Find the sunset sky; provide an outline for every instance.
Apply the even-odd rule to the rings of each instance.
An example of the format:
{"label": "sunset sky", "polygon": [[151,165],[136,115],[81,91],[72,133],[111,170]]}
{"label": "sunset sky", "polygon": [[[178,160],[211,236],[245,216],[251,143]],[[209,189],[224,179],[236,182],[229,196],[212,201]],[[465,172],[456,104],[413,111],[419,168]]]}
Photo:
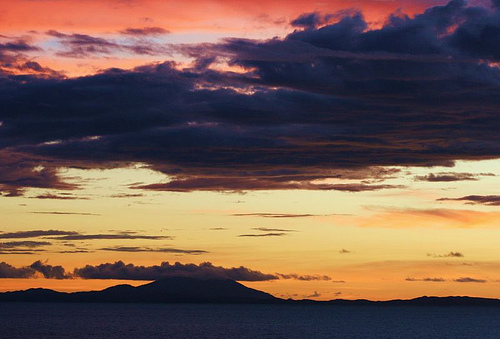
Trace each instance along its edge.
{"label": "sunset sky", "polygon": [[0,9],[0,276],[0,292],[41,286],[62,291],[95,290],[122,283],[137,285],[164,277],[180,275],[201,278],[228,278],[283,298],[326,300],[339,298],[384,300],[432,295],[463,295],[500,298],[500,1],[361,0],[357,1],[129,0],[4,0]]}

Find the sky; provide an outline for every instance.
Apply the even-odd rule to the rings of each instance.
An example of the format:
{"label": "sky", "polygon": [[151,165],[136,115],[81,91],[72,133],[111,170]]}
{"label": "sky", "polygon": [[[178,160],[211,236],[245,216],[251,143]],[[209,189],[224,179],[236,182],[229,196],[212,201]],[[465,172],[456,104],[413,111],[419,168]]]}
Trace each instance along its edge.
{"label": "sky", "polygon": [[383,300],[431,295],[462,295],[500,298],[500,251],[498,247],[500,212],[500,1],[290,1],[196,0],[187,2],[146,0],[21,0],[2,3],[0,20],[0,292],[41,286],[62,291],[95,290],[122,283],[137,285],[169,276],[232,279],[282,298],[325,300],[340,298]]}

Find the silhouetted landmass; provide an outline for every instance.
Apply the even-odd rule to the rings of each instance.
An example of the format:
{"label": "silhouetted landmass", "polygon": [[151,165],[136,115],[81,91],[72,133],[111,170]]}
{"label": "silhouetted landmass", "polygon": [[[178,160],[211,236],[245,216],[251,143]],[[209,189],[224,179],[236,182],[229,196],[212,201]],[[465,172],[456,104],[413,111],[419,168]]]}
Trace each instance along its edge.
{"label": "silhouetted landmass", "polygon": [[177,277],[171,277],[136,287],[129,285],[118,285],[99,291],[67,293],[44,289],[32,289],[21,291],[0,293],[0,301],[41,302],[112,302],[135,303],[264,303],[275,302],[279,300],[271,295],[254,289],[248,288],[237,282],[230,280],[202,280],[193,278]]}
{"label": "silhouetted landmass", "polygon": [[229,280],[205,280],[182,277],[174,277],[157,281],[136,287],[129,285],[118,285],[100,291],[78,292],[71,293],[59,292],[48,289],[37,288],[20,291],[0,293],[0,302],[70,302],[93,303],[207,303],[226,304],[230,303],[253,304],[269,304],[273,303],[280,304],[301,305],[305,304],[316,305],[355,306],[495,306],[500,307],[500,299],[494,299],[458,296],[442,297],[423,297],[407,300],[373,301],[363,299],[355,300],[338,299],[327,301],[281,299],[264,292],[249,288],[235,281]]}
{"label": "silhouetted landmass", "polygon": [[304,300],[296,301],[299,303],[323,303],[331,305],[346,306],[465,306],[469,307],[476,306],[495,306],[500,307],[500,299],[483,298],[462,296],[449,296],[445,297],[423,296],[418,298],[403,300],[399,299],[386,301],[373,301],[364,299],[354,300],[338,299],[324,302],[320,302],[311,300]]}

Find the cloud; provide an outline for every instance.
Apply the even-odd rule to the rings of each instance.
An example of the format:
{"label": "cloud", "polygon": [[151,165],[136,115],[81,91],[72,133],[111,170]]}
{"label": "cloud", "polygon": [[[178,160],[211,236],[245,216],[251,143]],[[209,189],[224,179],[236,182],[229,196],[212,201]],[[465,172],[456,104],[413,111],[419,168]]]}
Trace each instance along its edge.
{"label": "cloud", "polygon": [[406,188],[402,185],[378,185],[356,184],[323,184],[287,182],[274,182],[267,180],[240,179],[233,181],[227,178],[218,178],[212,177],[210,178],[196,178],[184,179],[167,183],[142,185],[134,186],[131,188],[159,191],[187,192],[196,191],[210,191],[233,192],[242,192],[248,190],[269,190],[273,189],[286,190],[293,190],[297,189],[310,190],[332,190],[350,192],[358,192],[373,191],[385,189]]}
{"label": "cloud", "polygon": [[[24,187],[44,188],[48,188],[64,190],[73,190],[79,187],[77,185],[63,182],[58,175],[58,168],[50,167],[46,158],[33,156],[28,156],[15,152],[13,152],[2,149],[2,145],[0,142],[0,193],[4,193],[8,196],[17,196],[22,195]],[[0,127],[0,135],[7,133],[3,124]]]}
{"label": "cloud", "polygon": [[144,195],[145,194],[137,193],[130,194],[128,193],[120,193],[122,194],[117,194],[109,196],[112,198],[134,198],[143,197]]}
{"label": "cloud", "polygon": [[321,185],[321,189],[319,184],[317,189],[328,190],[332,190],[350,192],[365,192],[381,190],[386,189],[402,189],[407,187],[403,185],[390,185],[386,184],[380,185],[356,184],[337,184],[335,185]]}
{"label": "cloud", "polygon": [[479,279],[468,277],[460,277],[462,278],[455,279],[452,281],[463,283],[486,283],[487,281],[488,280]]}
{"label": "cloud", "polygon": [[60,240],[92,240],[113,239],[138,239],[153,240],[157,240],[172,239],[172,237],[168,236],[141,235],[135,234],[73,234],[69,235],[65,235],[56,237],[51,237],[51,239]]}
{"label": "cloud", "polygon": [[436,199],[439,201],[463,201],[474,204],[481,204],[489,206],[500,206],[500,195],[468,195],[470,196],[465,196],[458,198],[444,198]]}
{"label": "cloud", "polygon": [[[411,278],[409,277],[405,279],[406,281],[415,282],[445,282],[446,280],[442,278],[428,278],[430,277],[424,278]],[[462,283],[486,283],[487,281],[488,280],[479,279],[468,277],[459,277],[461,278],[454,279],[451,281]]]}
{"label": "cloud", "polygon": [[24,61],[22,58],[18,58],[19,64],[16,65],[17,70],[25,74],[29,74],[33,77],[38,78],[59,78],[61,79],[65,77],[63,73],[52,69],[48,67],[44,67],[37,62],[32,60],[28,60]]}
{"label": "cloud", "polygon": [[20,73],[26,77],[41,78],[62,78],[61,74],[47,67],[42,67],[38,62],[34,61],[28,56],[30,53],[43,51],[42,49],[32,44],[28,41],[24,39],[20,39],[12,38],[0,35],[0,40],[4,40],[4,42],[0,42],[0,76],[14,76]]}
{"label": "cloud", "polygon": [[30,198],[46,200],[44,199],[53,200],[89,200],[89,198],[85,197],[80,197],[69,195],[59,195],[48,193],[46,194],[38,195]]}
{"label": "cloud", "polygon": [[35,254],[38,252],[42,252],[46,250],[39,248],[51,245],[51,242],[41,241],[12,241],[10,242],[6,242],[0,243],[0,254],[10,255],[14,254],[27,255]]}
{"label": "cloud", "polygon": [[4,250],[7,249],[30,248],[34,248],[46,246],[51,245],[51,243],[50,242],[42,241],[13,241],[11,242],[6,242],[0,243],[0,249]]}
{"label": "cloud", "polygon": [[273,228],[260,227],[252,228],[252,229],[264,232],[296,232],[296,230],[289,229]]}
{"label": "cloud", "polygon": [[433,173],[423,176],[415,176],[415,180],[421,181],[436,182],[444,182],[465,181],[475,181],[479,180],[477,174],[469,173],[464,173],[444,172],[433,174]]}
{"label": "cloud", "polygon": [[171,33],[167,30],[163,28],[159,27],[152,27],[132,28],[130,27],[120,31],[120,33],[127,35],[136,36],[141,36],[160,35],[168,34]]}
{"label": "cloud", "polygon": [[[162,240],[173,239],[169,236],[143,235],[128,231],[108,234],[86,234],[73,231],[51,230],[33,230],[29,231],[24,231],[5,233],[0,233],[0,239],[16,239],[44,237],[52,240],[65,241],[96,240],[132,240],[136,239],[149,240]],[[30,249],[51,245],[51,242],[41,241],[14,241],[8,242],[0,243],[0,251],[7,251],[18,254],[32,254],[34,251],[26,251],[26,247]],[[169,248],[155,249],[144,247],[108,247],[101,250],[113,251],[144,252],[187,253],[188,254],[201,254],[207,252],[200,250],[184,250]],[[89,251],[80,249],[79,251],[68,251],[59,253],[85,253]],[[68,243],[64,246],[75,246],[74,244]]]}
{"label": "cloud", "polygon": [[0,43],[0,53],[9,52],[25,52],[30,51],[39,50],[39,48],[35,46],[31,45],[26,41],[21,39],[17,39],[19,40],[15,40],[4,43]]}
{"label": "cloud", "polygon": [[30,268],[25,267],[19,268],[14,267],[4,262],[0,262],[0,278],[31,278],[34,274],[33,270]]}
{"label": "cloud", "polygon": [[316,291],[314,291],[314,293],[310,295],[306,295],[305,298],[316,298],[321,296],[321,294],[320,294]]}
{"label": "cloud", "polygon": [[[357,192],[403,188],[385,183],[367,184],[361,181],[379,178],[381,169],[404,166],[452,166],[456,160],[496,159],[500,157],[499,110],[500,69],[494,65],[500,61],[499,41],[500,13],[498,8],[479,7],[454,0],[411,17],[395,13],[381,28],[371,29],[360,12],[350,11],[334,14],[334,24],[319,14],[306,14],[294,20],[298,28],[285,37],[266,40],[228,39],[215,43],[170,46],[166,47],[134,40],[132,44],[81,34],[72,34],[50,31],[49,36],[65,48],[61,53],[69,57],[108,56],[116,53],[165,55],[175,52],[193,60],[194,67],[186,68],[174,62],[157,63],[126,70],[112,68],[90,76],[75,78],[0,77],[0,190],[9,196],[20,196],[25,188],[77,189],[75,185],[67,184],[58,173],[62,167],[76,167],[84,169],[124,167],[134,163],[142,163],[152,170],[165,174],[165,181],[136,185],[135,189],[184,192],[199,191],[238,192],[253,190],[334,190]],[[354,182],[344,182],[346,171],[365,174]],[[225,63],[243,71],[219,71],[211,66]],[[14,46],[9,46],[8,56],[13,57]]]}
{"label": "cloud", "polygon": [[[46,34],[51,37],[58,39],[58,42],[66,49],[55,53],[59,56],[73,58],[84,58],[94,56],[104,56],[122,52],[141,55],[156,55],[161,54],[166,55],[170,52],[159,44],[149,40],[145,41],[140,40],[129,43],[123,43],[110,39],[92,36],[85,34],[68,34],[49,29]],[[153,35],[164,34],[168,32],[158,27],[146,27],[144,28],[128,28],[120,32],[123,34],[136,37],[145,37]]]}
{"label": "cloud", "polygon": [[347,250],[343,248],[338,252],[341,254],[348,254],[352,252],[349,250]]}
{"label": "cloud", "polygon": [[300,27],[308,29],[313,29],[325,23],[326,23],[326,17],[317,12],[313,12],[311,13],[306,13],[301,15],[297,18],[291,21],[290,24],[293,26]]}
{"label": "cloud", "polygon": [[53,30],[48,30],[46,34],[59,40],[67,49],[66,51],[57,53],[58,55],[66,57],[81,58],[94,54],[110,54],[114,51],[120,50],[121,46],[115,42],[109,41],[103,38],[90,36],[85,34],[66,34]]}
{"label": "cloud", "polygon": [[24,267],[18,268],[12,266],[4,262],[0,262],[0,278],[35,278],[37,275],[37,273],[41,274],[44,278],[49,279],[68,279],[72,277],[66,273],[63,267],[59,266],[53,266],[43,263],[40,261],[35,261],[32,265]]}
{"label": "cloud", "polygon": [[0,250],[0,254],[5,255],[34,255],[39,253],[44,251],[39,249],[35,250],[21,249],[3,249],[5,250]]}
{"label": "cloud", "polygon": [[429,277],[423,278],[411,278],[409,277],[405,279],[406,281],[415,282],[419,281],[422,282],[445,282],[446,280],[442,278],[433,278]]}
{"label": "cloud", "polygon": [[277,276],[281,279],[289,279],[305,281],[328,281],[332,280],[332,278],[326,275],[301,275],[293,273],[289,274],[285,274],[277,273]]}
{"label": "cloud", "polygon": [[463,253],[450,251],[449,253],[440,255],[435,254],[427,253],[427,256],[435,258],[462,258],[464,257]]}
{"label": "cloud", "polygon": [[106,279],[129,280],[156,280],[169,277],[177,276],[190,277],[204,279],[229,279],[239,281],[262,281],[279,279],[277,276],[252,270],[242,266],[238,267],[226,268],[214,265],[208,262],[205,262],[198,265],[194,264],[182,264],[178,262],[171,264],[167,262],[163,262],[159,265],[147,266],[137,266],[133,264],[126,264],[121,261],[113,263],[108,263],[95,266],[89,265],[82,268],[76,268],[73,275],[86,279]]}
{"label": "cloud", "polygon": [[40,261],[35,261],[32,265],[28,266],[35,271],[41,273],[45,279],[66,279],[71,278],[71,275],[66,274],[65,269],[61,266],[53,266],[45,264]]}
{"label": "cloud", "polygon": [[374,226],[379,227],[403,228],[426,227],[451,228],[466,228],[491,227],[500,216],[499,212],[483,212],[470,210],[448,209],[382,209],[382,213],[377,213],[368,217],[360,217],[360,226],[370,227]]}
{"label": "cloud", "polygon": [[50,236],[60,236],[75,235],[79,233],[73,231],[51,230],[33,230],[31,231],[22,231],[6,233],[0,232],[0,239],[11,239],[32,238]]}
{"label": "cloud", "polygon": [[[32,265],[20,268],[16,268],[4,262],[0,262],[0,278],[36,278],[37,274],[41,274],[44,278],[51,279],[71,279],[75,278],[90,279],[142,280],[156,280],[171,277],[189,277],[201,279],[227,279],[239,281],[265,281],[281,279],[291,279],[305,281],[331,281],[331,277],[324,275],[313,275],[285,274],[268,274],[247,268],[243,266],[227,268],[216,266],[209,262],[204,262],[200,264],[189,264],[163,262],[159,265],[146,266],[142,266],[131,264],[126,264],[121,261],[96,265],[87,265],[83,267],[74,269],[73,273],[69,273],[61,266],[55,266],[49,265],[40,261],[36,261]],[[126,251],[130,250],[131,252],[142,251],[142,249],[122,247]],[[83,253],[78,251],[70,251],[67,253]],[[184,251],[181,253],[188,253]]]}
{"label": "cloud", "polygon": [[269,213],[234,213],[236,214],[232,214],[232,216],[242,217],[253,216],[267,218],[297,218],[312,217],[317,216],[319,215],[309,214],[291,214],[285,213],[287,214]]}
{"label": "cloud", "polygon": [[85,212],[69,212],[51,211],[34,211],[29,213],[38,214],[59,215],[71,215],[90,216],[100,216],[100,214],[91,213]]}
{"label": "cloud", "polygon": [[289,234],[282,232],[270,232],[270,233],[252,234],[243,234],[237,236],[239,237],[279,237],[284,236]]}
{"label": "cloud", "polygon": [[172,248],[152,248],[146,247],[120,246],[115,247],[110,247],[100,248],[99,250],[105,251],[124,252],[152,252],[167,253],[182,254],[199,255],[204,254],[209,252],[202,250],[188,250]]}

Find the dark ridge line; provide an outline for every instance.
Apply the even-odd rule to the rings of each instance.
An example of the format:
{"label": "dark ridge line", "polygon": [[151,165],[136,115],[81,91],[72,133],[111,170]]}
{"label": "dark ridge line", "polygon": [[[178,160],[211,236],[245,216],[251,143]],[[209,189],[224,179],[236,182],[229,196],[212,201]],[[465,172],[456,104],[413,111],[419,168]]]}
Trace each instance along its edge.
{"label": "dark ridge line", "polygon": [[378,306],[453,307],[500,307],[500,299],[460,296],[450,296],[444,297],[426,296],[410,299],[399,299],[384,301],[373,301],[365,299],[352,300],[342,299],[335,299],[327,301],[317,301],[308,299],[298,300],[277,298],[270,294],[247,287],[233,280],[224,280],[210,279],[206,280],[186,277],[170,277],[135,287],[125,284],[113,286],[100,291],[78,292],[69,293],[40,288],[34,288],[26,290],[0,293],[0,302],[48,302],[71,303],[168,303],[223,304],[265,304],[343,306]]}

